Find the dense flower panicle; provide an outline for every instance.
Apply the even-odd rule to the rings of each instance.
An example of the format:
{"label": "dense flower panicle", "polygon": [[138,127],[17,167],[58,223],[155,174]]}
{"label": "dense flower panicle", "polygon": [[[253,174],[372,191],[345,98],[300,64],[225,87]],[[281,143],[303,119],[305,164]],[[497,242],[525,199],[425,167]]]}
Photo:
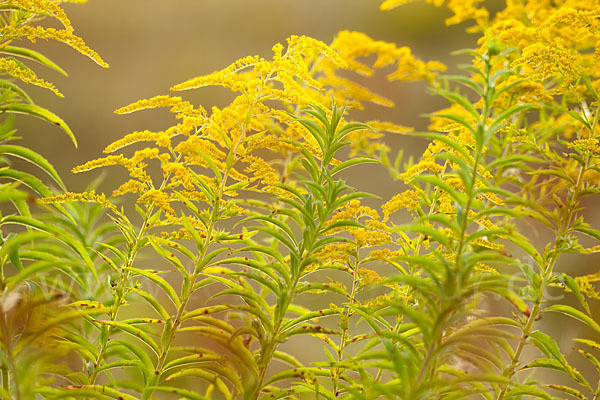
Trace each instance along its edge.
{"label": "dense flower panicle", "polygon": [[123,184],[113,191],[112,196],[114,197],[122,195],[129,193],[142,194],[149,188],[144,184],[136,180],[129,180]]}
{"label": "dense flower panicle", "polygon": [[22,10],[33,14],[48,15],[54,18],[60,22],[66,30],[73,31],[71,23],[63,9],[59,6],[57,1],[49,0],[7,0],[3,2],[6,5],[12,5],[21,8]]}
{"label": "dense flower panicle", "polygon": [[137,111],[146,109],[150,109],[162,107],[173,107],[182,103],[183,101],[181,97],[176,97],[165,95],[159,95],[149,99],[145,99],[137,101],[119,109],[115,110],[115,114],[126,114]]}
{"label": "dense flower panicle", "polygon": [[219,147],[209,140],[199,138],[198,136],[191,136],[179,143],[174,149],[175,152],[180,153],[185,156],[191,161],[196,159],[200,155],[204,155],[214,160],[225,160],[226,154]]}
{"label": "dense flower panicle", "polygon": [[0,58],[0,73],[5,73],[26,83],[45,88],[50,90],[60,97],[64,97],[55,87],[53,84],[37,77],[37,76],[33,71],[22,64],[10,58]]}
{"label": "dense flower panicle", "polygon": [[360,200],[353,200],[346,206],[338,211],[329,219],[325,225],[329,226],[334,223],[340,221],[352,220],[363,224],[366,228],[354,227],[343,227],[329,230],[328,233],[332,234],[340,232],[347,232],[353,237],[353,242],[357,248],[369,247],[392,243],[393,241],[390,232],[390,228],[384,223],[380,221],[380,217],[378,212],[370,207],[361,205]]}
{"label": "dense flower panicle", "polygon": [[377,272],[367,268],[359,268],[357,272],[360,278],[360,287],[379,284],[386,280],[382,277],[377,273]]}
{"label": "dense flower panicle", "polygon": [[513,85],[494,101],[493,105],[499,109],[507,109],[516,104],[536,104],[542,102],[551,102],[553,99],[542,83],[531,80],[523,80],[516,76],[512,75],[498,86],[501,89]]}
{"label": "dense flower panicle", "polygon": [[[389,10],[396,7],[412,2],[417,1],[415,0],[386,0],[380,5],[380,9],[385,10]],[[433,4],[438,7],[439,7],[443,4],[445,0],[426,0],[427,2],[428,3]]]}
{"label": "dense flower panicle", "polygon": [[356,251],[356,244],[352,243],[334,243],[326,246],[322,249],[318,251],[315,255],[320,261],[322,263],[340,263],[346,265],[350,262],[351,258],[351,254]]}
{"label": "dense flower panicle", "polygon": [[152,203],[161,209],[169,216],[174,216],[175,212],[171,206],[169,202],[169,198],[168,194],[159,190],[155,189],[151,189],[143,193],[138,199],[138,203]]}
{"label": "dense flower panicle", "polygon": [[97,168],[105,166],[120,165],[128,165],[129,161],[127,158],[122,155],[112,155],[109,156],[90,161],[86,163],[76,167],[72,169],[72,173],[77,173],[91,170]]}
{"label": "dense flower panicle", "polygon": [[193,89],[213,85],[218,85],[230,88],[237,91],[242,90],[244,86],[244,82],[238,81],[236,73],[246,68],[254,66],[261,62],[265,62],[258,56],[248,56],[238,60],[223,70],[204,76],[192,78],[182,83],[173,86],[170,90],[179,91]]}
{"label": "dense flower panicle", "polygon": [[409,183],[411,181],[417,176],[424,172],[429,171],[435,173],[439,173],[443,171],[444,167],[436,162],[432,159],[424,158],[406,170],[401,176],[404,180],[405,183]]}
{"label": "dense flower panicle", "polygon": [[389,122],[372,120],[373,121],[367,121],[365,124],[371,127],[378,131],[382,131],[387,132],[403,134],[413,132],[415,128],[403,126]]}
{"label": "dense flower panicle", "polygon": [[127,135],[123,138],[116,141],[112,143],[104,149],[103,153],[112,153],[123,148],[132,144],[144,141],[154,141],[158,146],[165,147],[170,147],[170,135],[166,132],[153,132],[146,130],[147,131],[135,132]]}
{"label": "dense flower panicle", "polygon": [[36,202],[42,204],[52,204],[68,202],[91,202],[99,204],[108,209],[116,213],[117,209],[114,205],[107,200],[105,194],[97,194],[94,189],[90,191],[80,193],[66,192],[65,194],[57,196],[47,197],[36,199]]}
{"label": "dense flower panicle", "polygon": [[484,0],[448,0],[447,6],[455,15],[445,20],[447,25],[453,25],[461,23],[468,20],[473,20],[479,28],[486,25],[489,17],[489,13],[487,9],[482,7],[477,7],[477,3],[480,3]]}
{"label": "dense flower panicle", "polygon": [[384,214],[384,221],[388,220],[390,215],[397,211],[401,209],[407,209],[411,212],[420,208],[420,201],[419,203],[420,195],[414,190],[408,190],[404,192],[396,195],[389,201],[382,205],[382,210]]}
{"label": "dense flower panicle", "polygon": [[402,251],[395,251],[388,249],[374,249],[376,250],[371,250],[368,257],[369,259],[380,260],[389,260],[387,261],[393,260],[397,257],[402,255],[405,253]]}
{"label": "dense flower panicle", "polygon": [[33,43],[40,39],[50,39],[58,41],[67,45],[93,60],[99,65],[106,68],[109,66],[99,55],[99,54],[87,46],[81,38],[73,34],[71,30],[58,30],[54,28],[46,28],[39,26],[32,27],[28,25],[22,26],[6,25],[0,29],[0,36],[4,39],[17,39],[25,37]]}
{"label": "dense flower panicle", "polygon": [[587,155],[596,156],[596,157],[600,156],[600,149],[599,140],[596,138],[591,138],[587,139],[577,139],[572,142],[568,143],[567,147],[577,150],[583,154]]}
{"label": "dense flower panicle", "polygon": [[347,68],[347,64],[337,51],[318,40],[310,37],[292,35],[287,39],[288,49],[296,50],[300,53],[309,55],[313,57],[320,53],[322,53],[329,61],[333,63],[339,68]]}
{"label": "dense flower panicle", "polygon": [[540,43],[535,43],[524,48],[521,57],[513,62],[513,67],[521,67],[522,73],[534,81],[544,81],[550,78],[554,78],[560,82],[559,91],[567,87],[579,77],[579,70],[577,64],[577,56],[573,51],[551,44],[547,45]]}
{"label": "dense flower panicle", "polygon": [[[388,80],[402,80],[406,81],[421,80],[426,80],[431,82],[437,71],[442,71],[446,69],[442,63],[431,61],[426,63],[415,58],[408,47],[397,47],[395,44],[383,41],[375,40],[363,33],[344,30],[338,33],[331,46],[339,52],[340,56],[348,66],[348,69],[360,74],[368,76],[373,74],[374,69],[392,65],[396,65],[396,71],[388,76]],[[337,75],[335,66],[321,61],[316,67],[316,71],[325,74],[320,80],[333,89],[332,94],[339,104],[349,104],[354,107],[362,108],[359,100],[373,102],[387,106],[393,106],[393,102],[380,96],[351,80]],[[359,59],[376,54],[376,59],[370,67]]]}
{"label": "dense flower panicle", "polygon": [[248,164],[244,172],[253,174],[254,178],[258,180],[261,184],[268,187],[272,187],[276,185],[281,181],[277,172],[270,164],[260,157],[250,155],[244,157],[243,161]]}

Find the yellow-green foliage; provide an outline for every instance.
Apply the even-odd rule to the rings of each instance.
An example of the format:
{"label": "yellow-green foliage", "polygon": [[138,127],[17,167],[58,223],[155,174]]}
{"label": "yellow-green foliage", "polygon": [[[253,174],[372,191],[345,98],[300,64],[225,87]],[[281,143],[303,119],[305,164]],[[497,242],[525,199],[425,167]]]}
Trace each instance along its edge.
{"label": "yellow-green foliage", "polygon": [[[566,1],[510,0],[497,14],[487,10],[483,1],[426,1],[453,11],[447,25],[471,20],[477,48],[458,52],[471,60],[463,75],[446,76],[444,64],[416,59],[409,48],[373,39],[360,32],[341,31],[329,44],[304,36],[293,36],[272,48],[272,57],[247,56],[214,73],[190,79],[170,88],[176,92],[216,85],[236,93],[232,103],[222,108],[193,104],[179,96],[159,95],[116,109],[117,115],[165,107],[176,117],[174,125],[162,131],[136,131],[106,146],[105,156],[75,167],[73,173],[123,166],[130,174],[126,182],[111,182],[113,194],[69,192],[49,162],[27,148],[6,143],[14,139],[10,117],[0,128],[0,163],[13,156],[27,159],[49,174],[62,189],[55,194],[36,176],[4,166],[0,170],[0,200],[16,206],[0,218],[0,361],[2,398],[214,399],[344,398],[351,399],[507,399],[600,398],[599,373],[600,323],[593,312],[599,273],[572,277],[562,255],[576,252],[591,263],[599,250],[600,230],[585,220],[600,191],[599,94],[600,2],[593,0]],[[35,105],[13,79],[59,92],[16,58],[23,57],[63,71],[39,53],[9,45],[15,38],[49,38],[64,42],[101,65],[108,66],[76,35],[58,0],[1,1],[0,70],[7,79],[0,81],[2,111],[31,114],[58,124],[75,139],[61,118]],[[393,65],[389,81],[423,80],[450,104],[431,115],[429,132],[421,133],[386,121],[349,121],[348,109],[362,109],[366,102],[392,107],[393,103],[353,79]],[[349,186],[341,176],[374,162],[396,179],[398,193],[374,209],[374,195]],[[421,158],[404,166],[390,165],[384,132],[411,134],[429,142]],[[574,368],[570,347],[550,337],[558,329],[538,322],[548,312],[561,324],[574,321],[590,329],[575,340],[575,351],[587,358],[583,373]],[[36,24],[44,17],[53,17],[64,26],[61,31]],[[303,346],[322,347],[322,357],[307,361]],[[409,1],[386,0],[380,6],[385,11]],[[538,243],[541,232],[551,241]]]}

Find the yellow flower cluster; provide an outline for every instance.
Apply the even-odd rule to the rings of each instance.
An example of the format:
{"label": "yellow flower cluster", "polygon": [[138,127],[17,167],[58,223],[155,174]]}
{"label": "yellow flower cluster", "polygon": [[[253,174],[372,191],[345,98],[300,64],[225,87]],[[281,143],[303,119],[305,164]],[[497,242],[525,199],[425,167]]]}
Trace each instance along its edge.
{"label": "yellow flower cluster", "polygon": [[388,220],[390,215],[395,212],[401,209],[408,209],[412,214],[416,210],[420,208],[420,201],[419,203],[420,195],[416,191],[412,190],[408,190],[404,192],[396,195],[389,201],[382,205],[382,209],[384,214],[384,221]]}
{"label": "yellow flower cluster", "polygon": [[112,143],[104,149],[103,153],[112,153],[120,149],[130,145],[136,143],[144,141],[154,141],[158,146],[165,147],[170,147],[171,144],[169,134],[166,132],[152,132],[147,130],[140,132],[134,132],[125,136],[125,137],[116,141]]}
{"label": "yellow flower cluster", "polygon": [[352,220],[358,222],[362,222],[366,228],[349,227],[334,229],[329,233],[336,233],[342,231],[348,232],[353,237],[355,245],[359,248],[375,246],[391,243],[392,239],[389,233],[390,228],[384,223],[380,221],[380,217],[377,211],[369,207],[361,205],[360,200],[354,200],[336,213],[332,217],[326,224],[326,227],[338,221],[347,220]]}
{"label": "yellow flower cluster", "polygon": [[68,202],[90,202],[99,204],[108,209],[116,213],[118,212],[116,207],[109,202],[104,194],[97,194],[94,189],[90,191],[81,193],[66,192],[65,194],[57,196],[47,197],[36,199],[36,202],[42,204],[47,204],[51,203],[54,204]]}
{"label": "yellow flower cluster", "polygon": [[193,89],[213,85],[217,85],[229,88],[235,91],[239,91],[243,89],[246,82],[237,75],[238,72],[249,67],[255,66],[260,62],[264,63],[264,60],[256,56],[247,56],[236,61],[226,68],[208,75],[194,78],[173,86],[171,90],[177,91]]}
{"label": "yellow flower cluster", "polygon": [[2,3],[7,6],[14,6],[18,7],[22,10],[32,14],[44,15],[48,15],[58,20],[62,24],[64,28],[70,31],[74,31],[71,23],[63,9],[58,5],[56,1],[50,0],[6,0]]}
{"label": "yellow flower cluster", "polygon": [[24,65],[10,58],[0,58],[0,73],[5,73],[26,83],[45,88],[50,90],[60,97],[64,97],[55,87],[53,84],[37,77],[33,71]]}
{"label": "yellow flower cluster", "polygon": [[423,158],[417,163],[407,169],[401,176],[407,184],[411,182],[415,177],[427,171],[433,172],[435,174],[439,173],[443,171],[443,166],[437,163],[431,158]]}
{"label": "yellow flower cluster", "polygon": [[0,29],[0,35],[4,40],[26,38],[33,43],[38,39],[51,39],[56,40],[69,46],[96,62],[100,66],[108,68],[109,66],[96,52],[87,46],[81,38],[73,34],[71,29],[58,30],[54,28],[46,28],[39,26],[32,27],[27,25],[23,26],[6,25]]}
{"label": "yellow flower cluster", "polygon": [[350,261],[350,254],[356,247],[356,245],[352,243],[334,243],[326,246],[314,255],[319,259],[321,263],[340,263],[346,266]]}
{"label": "yellow flower cluster", "polygon": [[371,259],[384,260],[393,260],[394,258],[399,256],[403,254],[403,252],[399,251],[393,251],[389,249],[378,249],[374,250],[369,251],[369,258]]}
{"label": "yellow flower cluster", "polygon": [[[385,0],[380,6],[381,11],[382,10],[389,10],[396,7],[415,1],[416,0]],[[444,0],[426,0],[427,2],[428,3],[433,4],[438,7],[440,7],[444,2]]]}
{"label": "yellow flower cluster", "polygon": [[250,155],[244,157],[243,161],[248,164],[244,172],[253,174],[254,178],[258,180],[261,184],[269,188],[269,190],[273,190],[275,185],[279,183],[280,179],[278,174],[274,168],[267,162],[263,159],[256,156]]}
{"label": "yellow flower cluster", "polygon": [[358,268],[358,274],[360,278],[360,287],[371,285],[376,285],[384,281],[386,279],[381,277],[378,273],[370,269],[364,268]]}
{"label": "yellow flower cluster", "polygon": [[149,99],[145,99],[137,101],[127,106],[114,110],[115,114],[126,114],[137,111],[147,109],[157,108],[164,107],[172,107],[183,104],[190,104],[187,102],[184,103],[181,97],[174,97],[166,95],[159,95]]}
{"label": "yellow flower cluster", "polygon": [[569,145],[567,147],[576,149],[580,151],[584,154],[589,155],[600,156],[600,149],[599,140],[595,138],[590,138],[588,139],[579,139],[567,144]]}
{"label": "yellow flower cluster", "polygon": [[138,199],[138,203],[152,203],[161,209],[169,216],[174,216],[175,212],[170,205],[168,195],[165,193],[156,189],[152,189],[143,193]]}
{"label": "yellow flower cluster", "polygon": [[[387,76],[389,80],[402,80],[406,81],[423,80],[432,81],[438,71],[444,71],[446,67],[441,63],[434,61],[426,63],[414,57],[408,47],[399,47],[392,43],[376,40],[363,33],[344,30],[338,33],[331,47],[339,52],[341,58],[347,65],[349,69],[359,74],[369,76],[373,74],[375,68],[381,68],[395,64],[396,71]],[[359,109],[363,108],[361,101],[367,101],[386,106],[393,106],[393,102],[372,92],[367,88],[347,78],[336,75],[336,66],[326,62],[321,62],[316,65],[315,71],[324,74],[319,80],[332,89],[326,94],[334,96],[338,103],[350,105]],[[371,67],[359,60],[373,55],[377,56]]]}
{"label": "yellow flower cluster", "polygon": [[600,273],[591,274],[577,277],[573,278],[578,285],[580,289],[582,294],[589,298],[600,299],[600,294],[592,284],[600,281]]}

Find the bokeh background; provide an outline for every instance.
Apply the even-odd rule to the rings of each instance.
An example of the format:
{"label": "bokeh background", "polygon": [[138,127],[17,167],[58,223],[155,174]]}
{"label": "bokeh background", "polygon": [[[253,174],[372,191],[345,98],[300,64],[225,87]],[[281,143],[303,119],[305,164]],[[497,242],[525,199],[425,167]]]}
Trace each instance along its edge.
{"label": "bokeh background", "polygon": [[[168,93],[171,86],[192,77],[211,73],[246,55],[271,56],[271,47],[291,35],[308,35],[330,44],[338,31],[346,29],[364,32],[374,38],[410,46],[416,56],[424,60],[438,60],[453,64],[469,60],[449,56],[452,51],[473,45],[477,36],[465,34],[465,26],[444,27],[444,19],[452,15],[445,9],[417,2],[385,12],[379,10],[380,0],[201,0],[90,0],[86,5],[66,4],[65,8],[78,34],[110,64],[110,69],[103,69],[68,47],[55,42],[38,41],[34,47],[60,64],[71,76],[64,77],[53,71],[37,68],[39,75],[55,83],[65,96],[62,100],[44,89],[28,88],[34,99],[63,118],[76,134],[80,147],[76,149],[58,128],[30,118],[18,118],[17,126],[27,144],[49,158],[72,191],[82,191],[100,171],[74,175],[68,171],[75,166],[102,155],[101,151],[107,144],[135,130],[162,130],[173,123],[169,113],[156,110],[121,116],[112,113],[115,109],[140,99]],[[395,101],[396,107],[390,108],[374,105],[350,115],[358,120],[382,119],[414,127],[419,130],[426,129],[427,119],[421,115],[444,106],[443,99],[427,94],[425,83],[386,82],[385,75],[393,71],[383,71],[374,77],[361,80],[375,91]],[[386,171],[380,167],[362,168],[363,175],[352,176],[353,184],[388,197],[398,192]],[[232,96],[226,89],[209,87],[193,91],[176,93],[207,108],[226,105]],[[390,147],[418,156],[427,143],[405,136],[390,135],[386,140]],[[101,187],[110,192],[115,187],[105,178]],[[111,167],[110,174],[126,174],[118,167]]]}
{"label": "bokeh background", "polygon": [[[211,73],[246,55],[271,56],[271,47],[291,35],[308,35],[330,44],[338,31],[346,29],[364,32],[375,39],[384,40],[411,47],[415,55],[423,60],[438,60],[446,63],[454,73],[457,64],[471,61],[462,57],[449,55],[452,51],[474,46],[477,36],[465,33],[466,24],[446,28],[444,21],[452,13],[418,1],[386,12],[379,11],[380,0],[91,0],[85,5],[66,4],[65,8],[78,34],[111,65],[105,70],[66,46],[53,42],[38,41],[34,47],[61,65],[70,74],[68,78],[49,70],[36,69],[40,76],[55,83],[66,98],[60,99],[44,89],[26,88],[36,102],[61,116],[73,130],[80,145],[76,149],[68,137],[56,127],[32,118],[18,117],[16,125],[26,145],[46,156],[56,168],[71,191],[83,191],[96,178],[105,174],[99,190],[109,193],[125,179],[125,172],[116,167],[75,175],[69,172],[75,166],[101,156],[105,146],[132,131],[147,129],[157,131],[169,127],[174,122],[168,112],[156,110],[118,116],[113,113],[115,109],[140,99],[168,93],[171,86],[192,77]],[[386,82],[385,75],[392,70],[384,70],[367,81],[372,90],[396,102],[394,109],[373,105],[350,116],[357,120],[387,120],[423,131],[428,124],[425,114],[446,106],[441,98],[428,94],[425,83]],[[378,194],[384,200],[405,189],[403,183],[393,180],[385,169],[379,166],[364,166],[348,179],[350,184],[362,190]],[[208,87],[178,94],[207,108],[226,105],[233,97],[226,89]],[[427,143],[409,136],[390,135],[384,140],[392,149],[392,156],[402,149],[406,158],[419,156]],[[566,259],[574,276],[586,273],[591,266],[581,265],[577,259]],[[565,328],[556,331],[562,348],[570,348]],[[558,322],[548,318],[549,325]],[[545,238],[539,237],[542,247]]]}

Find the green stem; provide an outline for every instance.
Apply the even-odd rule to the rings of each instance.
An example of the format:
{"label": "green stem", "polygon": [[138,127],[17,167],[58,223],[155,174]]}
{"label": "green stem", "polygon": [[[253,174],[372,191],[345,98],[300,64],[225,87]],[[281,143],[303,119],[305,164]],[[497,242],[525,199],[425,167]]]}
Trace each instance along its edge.
{"label": "green stem", "polygon": [[[349,337],[348,332],[348,327],[349,319],[352,315],[350,308],[345,308],[342,312],[340,319],[345,319],[344,325],[342,329],[342,336],[340,341],[340,345],[337,353],[339,363],[343,362],[343,354]],[[360,249],[357,242],[355,249],[355,261],[353,269],[353,281],[350,296],[350,304],[354,304],[359,281],[358,276],[358,271],[360,263],[359,258],[359,253]],[[337,387],[342,368],[337,366],[333,371],[332,379],[333,383],[333,391],[337,398]]]}
{"label": "green stem", "polygon": [[[120,280],[116,287],[118,293],[111,308],[110,315],[110,321],[114,323],[117,319],[119,308],[127,294],[125,289],[130,277],[130,270],[140,249],[138,245],[149,228],[148,223],[154,214],[155,203],[151,203],[148,208],[147,212],[139,231],[133,243],[130,243],[127,260],[121,270]],[[114,330],[114,326],[103,325],[100,337],[100,351],[91,371],[89,380],[90,384],[94,384],[97,378],[100,367],[104,361],[110,337]],[[158,190],[160,191],[164,189],[171,175],[169,174],[164,177]],[[182,155],[178,155],[176,162],[180,159]]]}
{"label": "green stem", "polygon": [[484,74],[486,83],[483,108],[480,117],[477,128],[482,136],[480,143],[478,138],[478,142],[472,168],[470,179],[465,190],[467,196],[467,200],[462,212],[462,218],[460,222],[460,230],[458,246],[455,253],[455,258],[454,269],[448,277],[453,280],[446,282],[446,287],[452,293],[445,293],[440,305],[440,311],[436,318],[435,325],[435,329],[432,335],[432,339],[427,349],[424,360],[417,375],[416,385],[417,391],[425,385],[435,371],[433,367],[434,356],[441,345],[444,331],[444,327],[451,318],[452,314],[460,305],[461,299],[456,297],[456,293],[461,289],[455,279],[461,268],[463,260],[463,254],[466,248],[466,237],[470,219],[469,216],[474,198],[473,193],[478,175],[478,169],[483,156],[482,152],[485,145],[485,138],[488,134],[485,130],[485,125],[491,109],[490,101],[493,96],[493,86],[490,77],[491,65],[489,55],[485,60]]}
{"label": "green stem", "polygon": [[[541,311],[541,306],[544,294],[549,284],[554,267],[561,254],[558,250],[565,235],[570,231],[573,218],[577,209],[577,199],[583,183],[583,175],[589,164],[590,158],[588,157],[585,164],[580,167],[578,177],[570,200],[568,205],[569,207],[567,217],[563,222],[562,226],[556,234],[552,255],[548,260],[541,276],[541,284],[532,309],[529,315],[516,349],[514,355],[511,360],[511,365],[503,375],[510,380],[516,374],[522,352],[533,329],[534,324]],[[503,400],[508,390],[509,384],[501,385],[501,389],[496,400]]]}
{"label": "green stem", "polygon": [[0,328],[2,335],[7,358],[8,362],[8,366],[2,366],[2,384],[5,389],[10,392],[10,375],[12,374],[14,393],[16,400],[20,400],[21,398],[18,380],[17,368],[13,353],[12,338],[10,334],[10,330],[6,318],[6,312],[0,312]]}

